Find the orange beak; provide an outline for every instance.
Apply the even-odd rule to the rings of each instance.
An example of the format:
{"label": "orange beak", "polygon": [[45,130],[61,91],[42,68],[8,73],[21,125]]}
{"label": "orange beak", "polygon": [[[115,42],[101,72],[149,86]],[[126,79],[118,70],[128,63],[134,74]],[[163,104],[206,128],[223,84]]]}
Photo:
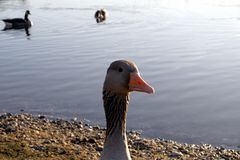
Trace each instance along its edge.
{"label": "orange beak", "polygon": [[153,87],[152,87],[146,82],[142,79],[139,73],[135,72],[134,73],[130,73],[129,89],[129,91],[134,91],[145,92],[151,94],[155,93],[155,91]]}

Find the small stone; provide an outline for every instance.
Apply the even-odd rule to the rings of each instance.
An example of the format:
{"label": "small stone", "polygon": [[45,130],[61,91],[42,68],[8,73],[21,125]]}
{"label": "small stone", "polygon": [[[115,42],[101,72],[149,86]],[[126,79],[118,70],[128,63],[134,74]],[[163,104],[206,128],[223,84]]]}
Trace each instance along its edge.
{"label": "small stone", "polygon": [[96,149],[96,151],[101,152],[103,151],[103,147],[97,146]]}
{"label": "small stone", "polygon": [[80,149],[77,149],[75,152],[75,154],[80,154]]}
{"label": "small stone", "polygon": [[25,119],[25,115],[23,114],[20,115],[21,119]]}
{"label": "small stone", "polygon": [[96,143],[95,139],[90,138],[88,141],[90,143]]}
{"label": "small stone", "polygon": [[178,149],[178,147],[176,146],[171,147],[174,149]]}
{"label": "small stone", "polygon": [[58,154],[66,154],[66,151],[62,148],[58,148],[57,151]]}
{"label": "small stone", "polygon": [[175,157],[180,157],[184,155],[180,152],[176,151],[172,151],[172,154],[171,152],[169,156],[174,158]]}
{"label": "small stone", "polygon": [[73,137],[76,136],[72,133],[71,132],[69,136],[71,137]]}
{"label": "small stone", "polygon": [[6,134],[7,133],[11,133],[16,132],[16,129],[15,128],[11,126],[7,126],[5,129]]}
{"label": "small stone", "polygon": [[77,121],[77,117],[75,117],[71,120],[73,121]]}
{"label": "small stone", "polygon": [[134,142],[133,145],[134,146],[140,150],[147,150],[151,148],[150,146],[140,141],[138,142]]}
{"label": "small stone", "polygon": [[1,115],[0,118],[1,119],[5,119],[11,117],[13,115],[10,113],[5,113]]}
{"label": "small stone", "polygon": [[53,139],[49,141],[52,143],[56,143],[57,141]]}
{"label": "small stone", "polygon": [[45,140],[41,143],[44,144],[51,144],[51,141],[49,140]]}
{"label": "small stone", "polygon": [[[78,144],[88,142],[90,141],[86,138],[82,138],[82,139],[78,137],[76,137],[72,139],[71,142],[71,143]],[[92,141],[91,139],[91,141],[90,144]]]}
{"label": "small stone", "polygon": [[41,119],[45,119],[45,116],[43,115],[38,115],[38,118]]}
{"label": "small stone", "polygon": [[79,137],[75,137],[75,138],[71,140],[71,143],[78,144],[80,144],[81,141]]}
{"label": "small stone", "polygon": [[187,154],[190,152],[186,149],[178,149],[182,152],[180,153]]}
{"label": "small stone", "polygon": [[100,127],[99,126],[95,126],[95,127],[92,128],[94,129],[100,129]]}
{"label": "small stone", "polygon": [[33,148],[35,150],[42,151],[46,151],[48,148],[44,146],[40,146],[34,145],[29,147]]}
{"label": "small stone", "polygon": [[88,140],[88,139],[84,137],[81,141],[82,142],[87,142]]}

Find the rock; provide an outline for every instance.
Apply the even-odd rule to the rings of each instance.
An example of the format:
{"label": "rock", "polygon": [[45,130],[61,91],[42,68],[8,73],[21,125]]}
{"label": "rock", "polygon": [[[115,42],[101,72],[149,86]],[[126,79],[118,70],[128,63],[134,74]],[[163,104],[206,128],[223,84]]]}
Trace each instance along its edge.
{"label": "rock", "polygon": [[25,119],[25,115],[23,114],[21,114],[20,117],[21,119]]}
{"label": "rock", "polygon": [[67,152],[62,148],[58,148],[57,151],[58,154],[66,154]]}
{"label": "rock", "polygon": [[16,129],[15,128],[11,126],[7,126],[5,129],[6,134],[7,133],[11,133],[16,132]]}
{"label": "rock", "polygon": [[94,143],[96,142],[96,141],[92,139],[91,141],[90,139],[90,142],[89,142],[89,141],[88,139],[84,137],[85,138],[82,138],[76,137],[72,139],[71,142],[72,143],[77,144],[84,143],[88,142],[90,143]]}
{"label": "rock", "polygon": [[183,148],[179,148],[179,151],[184,154],[188,154],[189,152],[189,150]]}
{"label": "rock", "polygon": [[75,117],[72,119],[70,120],[76,122],[77,121],[77,117]]}
{"label": "rock", "polygon": [[88,139],[84,137],[81,141],[82,142],[87,142],[88,140]]}
{"label": "rock", "polygon": [[90,138],[88,141],[90,143],[96,143],[95,139]]}
{"label": "rock", "polygon": [[78,137],[76,137],[72,139],[71,142],[72,143],[76,144],[80,144],[81,143],[81,139]]}
{"label": "rock", "polygon": [[5,119],[11,117],[13,115],[10,113],[2,113],[4,114],[0,115],[0,119]]}
{"label": "rock", "polygon": [[33,145],[29,147],[34,148],[32,149],[40,151],[44,151],[48,150],[48,148],[44,146],[41,146]]}
{"label": "rock", "polygon": [[169,156],[173,158],[178,158],[184,155],[182,153],[175,150],[173,150],[172,153],[171,152]]}
{"label": "rock", "polygon": [[134,142],[133,145],[134,146],[140,150],[147,150],[151,148],[151,147],[146,144],[142,143],[144,142],[138,141],[140,142]]}
{"label": "rock", "polygon": [[41,119],[45,119],[45,116],[43,115],[38,115],[38,118]]}
{"label": "rock", "polygon": [[94,126],[93,128],[94,130],[98,129],[102,129],[98,126]]}
{"label": "rock", "polygon": [[97,146],[96,149],[96,151],[101,152],[103,151],[103,147],[99,146]]}
{"label": "rock", "polygon": [[85,124],[85,128],[86,126],[89,130],[93,130],[93,127],[91,125],[87,124]]}
{"label": "rock", "polygon": [[79,155],[80,153],[80,149],[78,149],[75,151],[76,152],[74,153]]}
{"label": "rock", "polygon": [[46,139],[46,140],[43,141],[42,144],[51,144],[51,141]]}

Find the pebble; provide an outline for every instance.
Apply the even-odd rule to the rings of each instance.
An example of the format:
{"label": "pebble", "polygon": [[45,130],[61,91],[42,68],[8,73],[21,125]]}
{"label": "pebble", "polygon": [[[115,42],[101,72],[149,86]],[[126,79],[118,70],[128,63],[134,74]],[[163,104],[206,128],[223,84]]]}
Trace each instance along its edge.
{"label": "pebble", "polygon": [[[85,138],[76,137],[72,139],[71,142],[71,143],[78,144],[88,142],[90,141],[88,139],[84,137]],[[90,142],[90,143],[93,142],[95,143],[95,140],[91,139]]]}
{"label": "pebble", "polygon": [[38,118],[41,119],[45,119],[45,116],[43,115],[38,115]]}
{"label": "pebble", "polygon": [[[30,148],[32,153],[50,160],[47,158],[55,159],[74,159],[74,157],[82,157],[84,154],[93,159],[90,160],[95,160],[99,159],[100,154],[103,150],[105,134],[105,129],[98,126],[94,126],[78,121],[68,121],[60,119],[50,120],[45,117],[37,116],[35,117],[29,114],[24,114],[14,115],[6,113],[4,114],[0,114],[0,136],[1,142],[8,143],[13,143],[16,141],[9,141],[9,139],[18,139],[20,144],[26,148]],[[149,139],[141,137],[140,134],[134,131],[130,131],[128,134],[128,143],[133,160],[142,159],[156,160],[169,159],[209,159],[240,160],[240,151],[226,149],[220,146],[216,147],[206,144],[199,145],[193,144],[181,144],[171,140],[159,139]],[[13,148],[6,148],[2,149],[2,144],[0,149],[6,151]],[[1,152],[2,155],[10,155],[7,153]],[[22,147],[18,149],[22,152]],[[27,157],[22,158],[27,160]],[[12,134],[6,134],[8,133],[14,133]],[[73,155],[73,158],[69,157]]]}
{"label": "pebble", "polygon": [[77,121],[77,117],[73,117],[75,118],[71,119],[71,121],[75,121],[76,122]]}
{"label": "pebble", "polygon": [[145,150],[150,149],[150,147],[144,143],[139,141],[140,142],[135,142],[134,141],[133,146],[137,146],[135,147],[138,148],[140,150]]}
{"label": "pebble", "polygon": [[77,149],[75,152],[75,154],[78,154],[76,155],[80,154],[80,149]]}
{"label": "pebble", "polygon": [[96,143],[95,139],[90,138],[88,141],[90,143]]}
{"label": "pebble", "polygon": [[178,158],[184,155],[182,153],[175,150],[173,150],[172,153],[171,152],[169,156],[172,157],[178,157]]}
{"label": "pebble", "polygon": [[66,154],[67,152],[62,148],[58,148],[57,151],[58,154]]}
{"label": "pebble", "polygon": [[29,147],[34,148],[32,149],[40,151],[44,151],[48,150],[48,148],[44,146],[41,146],[33,145]]}
{"label": "pebble", "polygon": [[97,146],[96,149],[96,151],[101,152],[103,151],[103,147]]}
{"label": "pebble", "polygon": [[7,126],[5,129],[5,133],[12,133],[16,132],[16,129],[15,128],[11,126]]}
{"label": "pebble", "polygon": [[50,144],[53,143],[49,140],[45,140],[41,143],[44,144]]}
{"label": "pebble", "polygon": [[179,151],[184,154],[188,154],[189,152],[189,150],[183,148],[179,148]]}
{"label": "pebble", "polygon": [[1,115],[0,118],[1,119],[5,119],[12,116],[12,114],[10,113],[5,113]]}

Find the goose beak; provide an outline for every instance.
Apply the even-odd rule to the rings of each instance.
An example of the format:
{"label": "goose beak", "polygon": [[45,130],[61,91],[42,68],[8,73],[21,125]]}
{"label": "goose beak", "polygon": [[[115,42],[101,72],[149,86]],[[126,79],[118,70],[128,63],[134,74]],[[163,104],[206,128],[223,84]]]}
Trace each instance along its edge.
{"label": "goose beak", "polygon": [[134,91],[145,92],[151,94],[155,93],[155,92],[154,88],[150,86],[147,82],[145,82],[138,72],[133,72],[135,73],[130,73],[130,80],[128,86],[129,84],[129,91]]}

